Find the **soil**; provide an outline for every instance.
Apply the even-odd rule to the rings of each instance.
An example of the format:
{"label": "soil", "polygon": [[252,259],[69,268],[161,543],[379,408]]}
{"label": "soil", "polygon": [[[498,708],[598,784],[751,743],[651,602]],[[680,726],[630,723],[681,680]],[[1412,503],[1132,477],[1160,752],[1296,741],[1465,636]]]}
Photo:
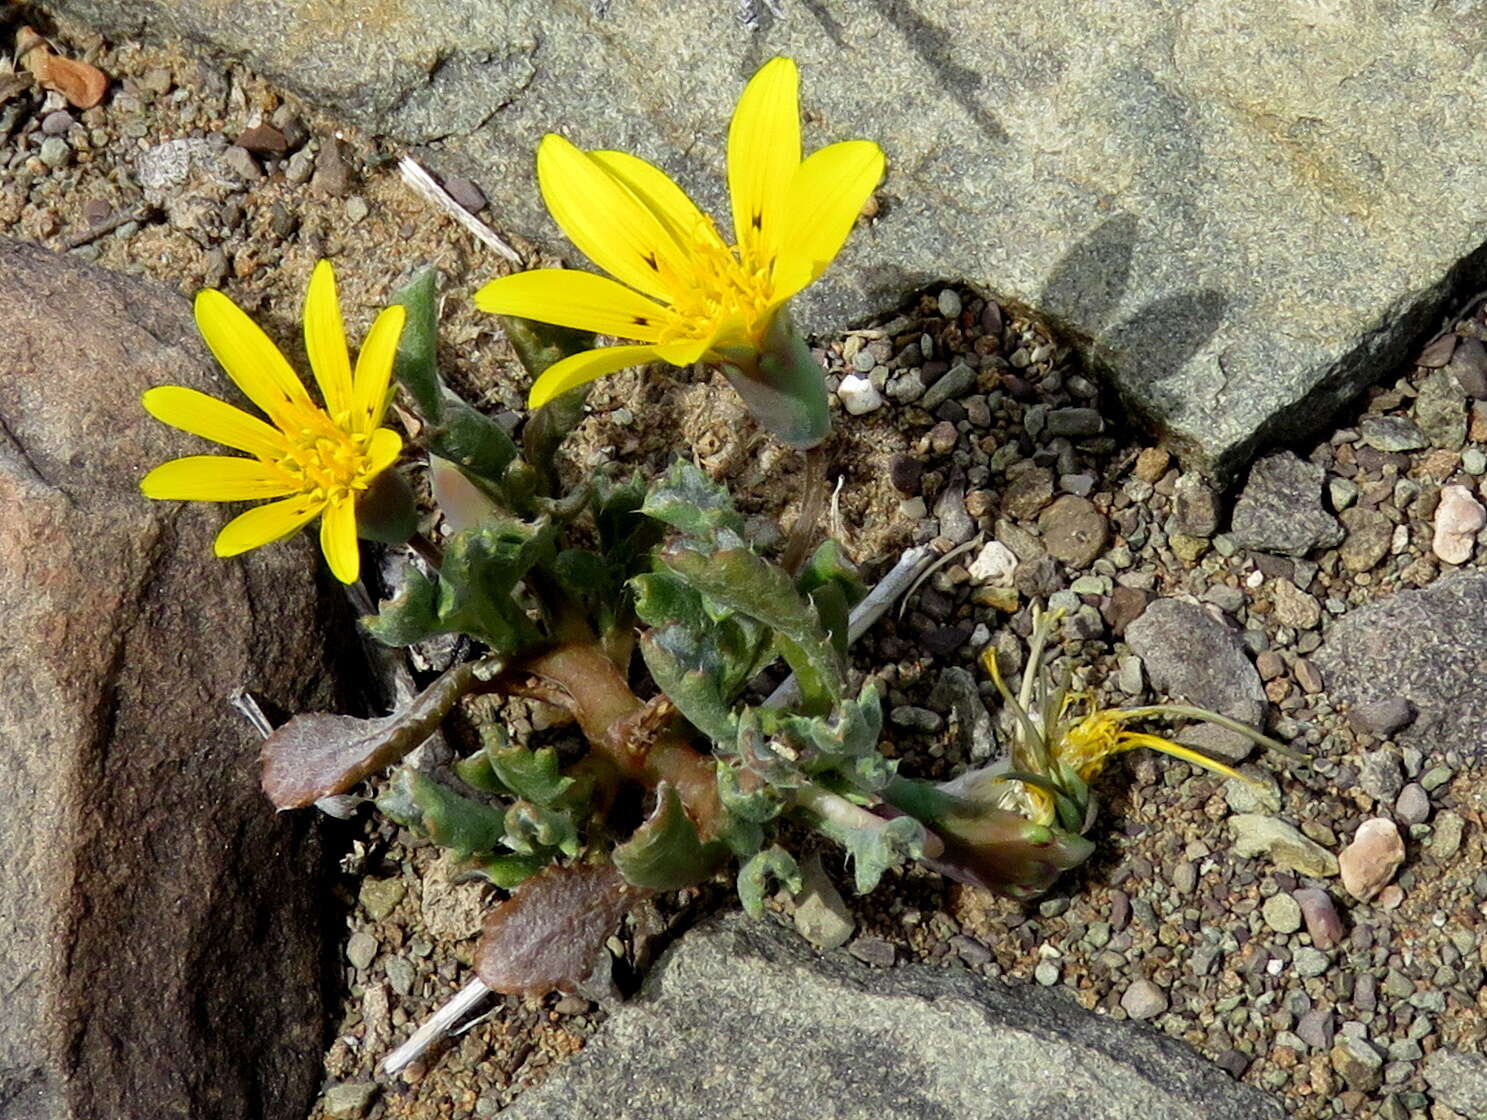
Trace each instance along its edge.
{"label": "soil", "polygon": [[[1308,933],[1273,927],[1262,904],[1312,881],[1229,851],[1232,790],[1215,777],[1166,758],[1123,756],[1100,779],[1099,855],[1040,902],[1025,907],[912,869],[889,877],[871,897],[850,899],[854,954],[871,963],[922,961],[974,969],[1012,984],[1060,984],[1084,1005],[1121,1018],[1133,982],[1148,979],[1165,997],[1152,1025],[1194,1045],[1244,1080],[1279,1094],[1295,1117],[1452,1115],[1426,1097],[1420,1055],[1441,1045],[1475,1052],[1484,1042],[1487,881],[1482,869],[1487,800],[1480,761],[1397,752],[1405,778],[1428,782],[1433,822],[1451,812],[1467,829],[1458,854],[1431,857],[1432,824],[1410,826],[1406,868],[1374,905],[1359,904],[1328,880],[1350,932],[1318,972],[1302,976]],[[976,585],[968,570],[981,545],[957,555],[856,648],[856,671],[877,676],[888,697],[887,749],[908,773],[948,778],[971,762],[965,738],[932,693],[945,666],[969,667],[988,643],[1010,658],[1027,630],[1029,601],[1062,592],[1099,611],[1117,585],[1191,597],[1226,610],[1256,649],[1276,653],[1267,686],[1274,732],[1316,752],[1313,767],[1279,774],[1283,815],[1335,852],[1365,817],[1392,812],[1356,782],[1364,753],[1392,746],[1358,731],[1314,684],[1307,660],[1327,625],[1284,626],[1252,577],[1268,565],[1220,534],[1171,532],[1180,470],[1121,418],[1067,348],[1034,320],[954,283],[914,295],[873,322],[816,343],[834,387],[853,370],[885,393],[886,403],[858,417],[839,411],[827,458],[837,487],[828,527],[872,578],[907,545],[943,535],[947,547],[1001,536],[999,520],[1036,539],[1048,504],[1059,492],[1087,498],[1111,538],[1099,556],[1005,590]],[[82,112],[26,89],[0,106],[0,228],[120,271],[145,274],[186,294],[220,286],[301,364],[299,309],[312,266],[322,256],[335,261],[349,338],[358,338],[393,291],[425,263],[442,271],[441,359],[451,380],[472,401],[496,413],[520,411],[527,383],[495,320],[473,309],[472,292],[511,266],[403,185],[394,148],[323,117],[236,65],[65,30],[54,38],[60,52],[97,64],[112,81],[104,104]],[[339,1022],[325,1059],[327,1095],[315,1114],[415,1118],[491,1116],[578,1051],[666,943],[700,914],[735,903],[725,882],[640,907],[614,942],[614,980],[583,995],[494,999],[480,1020],[389,1084],[374,1073],[380,1059],[469,979],[474,937],[494,889],[453,880],[435,848],[362,809],[342,868],[347,951]],[[759,546],[772,548],[792,521],[799,458],[761,435],[724,382],[688,371],[653,368],[603,379],[568,454],[575,473],[612,461],[655,470],[680,451],[730,483]],[[1478,402],[1464,450],[1425,447],[1354,472],[1358,483],[1393,487],[1381,503],[1407,541],[1360,581],[1339,573],[1334,549],[1286,564],[1291,580],[1334,613],[1436,578],[1444,567],[1430,559],[1431,494],[1452,479],[1480,489],[1465,456],[1487,447],[1487,418]],[[1363,415],[1406,415],[1428,368],[1399,369],[1328,437],[1297,451],[1334,469]],[[1064,650],[1088,687],[1118,697],[1125,646],[1102,624],[1065,634]],[[1338,1063],[1332,1034],[1363,1033],[1386,1052],[1377,1084]],[[143,188],[175,140],[194,141],[192,169],[156,194]],[[1103,418],[1099,431],[1053,436],[1048,417],[1067,408],[1094,408]],[[925,410],[908,377],[933,382],[969,366],[965,387]],[[232,142],[267,122],[291,142],[285,153],[251,153]],[[561,734],[541,707],[511,707],[514,734]],[[141,215],[102,237],[89,234],[123,211]],[[529,265],[543,260],[538,246],[516,244]]]}

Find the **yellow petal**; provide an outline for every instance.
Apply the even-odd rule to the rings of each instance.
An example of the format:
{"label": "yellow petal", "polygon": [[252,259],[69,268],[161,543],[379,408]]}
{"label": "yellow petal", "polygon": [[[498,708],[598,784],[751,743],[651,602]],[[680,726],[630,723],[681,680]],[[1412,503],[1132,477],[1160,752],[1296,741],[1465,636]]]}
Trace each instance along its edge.
{"label": "yellow petal", "polygon": [[658,355],[655,347],[617,345],[582,352],[563,359],[547,369],[532,386],[529,395],[529,408],[540,408],[560,394],[608,373],[653,361]]}
{"label": "yellow petal", "polygon": [[802,159],[798,100],[799,74],[794,61],[780,56],[766,63],[749,82],[737,105],[729,129],[727,160],[728,177],[736,239],[741,248],[759,253],[763,260],[772,255],[781,235],[779,225],[791,180]]}
{"label": "yellow petal", "polygon": [[342,583],[354,583],[359,575],[359,550],[355,521],[354,500],[349,494],[329,503],[322,518],[320,533],[320,544],[332,572]]}
{"label": "yellow petal", "polygon": [[218,534],[214,543],[214,551],[218,557],[231,557],[289,536],[315,517],[325,506],[324,499],[302,494],[280,501],[255,507],[234,518]]}
{"label": "yellow petal", "polygon": [[275,345],[254,322],[223,293],[209,289],[197,293],[194,306],[197,325],[210,350],[231,379],[245,395],[279,426],[286,426],[288,414],[296,407],[314,407],[303,385]]}
{"label": "yellow petal", "polygon": [[352,386],[351,369],[333,269],[329,261],[322,259],[315,265],[304,305],[304,333],[307,353],[311,367],[331,417],[338,417],[348,410],[352,403]]}
{"label": "yellow petal", "polygon": [[366,450],[368,461],[365,477],[369,480],[389,467],[396,461],[402,449],[403,443],[401,436],[394,430],[380,427],[371,434]]}
{"label": "yellow petal", "polygon": [[391,397],[391,376],[406,313],[404,306],[395,304],[382,309],[369,331],[358,355],[352,404],[351,431],[356,432],[370,432],[380,423]]}
{"label": "yellow petal", "polygon": [[678,185],[661,169],[641,158],[623,152],[602,150],[589,152],[590,157],[632,191],[662,222],[681,246],[688,246],[699,240],[720,250],[726,247],[712,220],[701,211]]}
{"label": "yellow petal", "polygon": [[296,492],[299,487],[285,476],[256,459],[206,455],[175,459],[157,466],[141,480],[140,487],[145,496],[155,499],[207,501],[233,501],[275,498]]}
{"label": "yellow petal", "polygon": [[678,277],[689,274],[688,255],[652,211],[598,162],[561,136],[549,133],[540,144],[537,155],[538,182],[545,201],[555,221],[576,247],[598,266],[639,291],[669,301]]}
{"label": "yellow petal", "polygon": [[790,184],[784,228],[776,267],[774,296],[785,299],[819,277],[840,250],[870,196],[881,181],[885,167],[882,150],[871,141],[855,140],[836,143],[814,153],[800,165]]}
{"label": "yellow petal", "polygon": [[1230,778],[1254,785],[1255,781],[1213,758],[1162,737],[1145,733],[1126,733],[1121,736],[1119,752],[1144,747],[1161,752]]}
{"label": "yellow petal", "polygon": [[263,458],[273,459],[283,455],[286,445],[283,435],[269,424],[225,402],[193,389],[177,386],[162,386],[147,390],[141,397],[143,406],[155,418],[178,429]]}
{"label": "yellow petal", "polygon": [[478,309],[587,331],[650,342],[657,339],[668,310],[609,278],[577,270],[544,269],[517,273],[492,280],[476,292],[474,299]]}

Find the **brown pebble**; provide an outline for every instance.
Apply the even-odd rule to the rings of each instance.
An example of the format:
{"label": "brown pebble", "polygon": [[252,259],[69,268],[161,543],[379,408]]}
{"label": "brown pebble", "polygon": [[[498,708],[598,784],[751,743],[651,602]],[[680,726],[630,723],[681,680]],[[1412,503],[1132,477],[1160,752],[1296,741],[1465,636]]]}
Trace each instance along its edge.
{"label": "brown pebble", "polygon": [[1307,930],[1316,948],[1326,950],[1336,947],[1342,940],[1344,930],[1341,919],[1329,894],[1324,890],[1316,888],[1305,888],[1293,892],[1294,899],[1300,905]]}
{"label": "brown pebble", "polygon": [[1376,897],[1392,880],[1405,858],[1404,843],[1394,822],[1387,818],[1377,817],[1364,821],[1358,828],[1353,840],[1337,859],[1344,888],[1359,901],[1369,901]]}
{"label": "brown pebble", "polygon": [[1165,449],[1154,447],[1143,449],[1137,457],[1133,471],[1136,477],[1153,485],[1165,476],[1171,461],[1171,455]]}
{"label": "brown pebble", "polygon": [[289,145],[286,136],[278,129],[266,124],[259,124],[244,131],[236,138],[235,145],[257,154],[280,155],[288,151]]}

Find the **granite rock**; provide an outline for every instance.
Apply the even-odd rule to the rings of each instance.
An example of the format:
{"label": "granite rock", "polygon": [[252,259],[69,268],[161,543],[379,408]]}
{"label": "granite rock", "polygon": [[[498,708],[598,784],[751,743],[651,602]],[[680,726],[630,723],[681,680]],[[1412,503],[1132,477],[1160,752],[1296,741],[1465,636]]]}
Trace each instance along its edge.
{"label": "granite rock", "polygon": [[734,915],[691,931],[662,959],[635,1000],[617,1011],[582,1051],[540,1086],[521,1095],[503,1116],[515,1120],[568,1116],[639,1120],[680,1120],[704,1114],[767,1116],[782,1120],[915,1118],[1137,1120],[1230,1120],[1283,1116],[1279,1102],[1231,1079],[1188,1047],[1144,1028],[1092,1015],[1056,991],[1027,986],[1013,991],[962,972],[912,964],[887,971],[868,969],[843,951],[820,956],[792,932]]}
{"label": "granite rock", "polygon": [[1312,659],[1324,675],[1331,697],[1354,708],[1403,696],[1416,713],[1412,723],[1393,732],[1397,743],[1416,747],[1433,759],[1455,749],[1470,758],[1487,759],[1487,707],[1481,703],[1482,673],[1487,660],[1487,573],[1465,570],[1447,574],[1425,589],[1403,591],[1355,609],[1335,621]]}
{"label": "granite rock", "polygon": [[326,1025],[320,967],[331,931],[321,909],[328,887],[313,815],[276,814],[257,787],[257,735],[224,701],[243,685],[284,711],[332,706],[333,692],[312,542],[303,539],[226,562],[213,557],[211,541],[227,512],[204,504],[149,503],[136,484],[148,467],[204,445],[149,418],[137,402],[142,389],[167,382],[233,395],[196,334],[189,303],[161,286],[92,268],[33,246],[0,239],[0,504],[0,614],[7,622],[0,659],[0,820],[0,978],[0,1116],[91,1118],[192,1116],[223,1120],[304,1117],[318,1090]]}

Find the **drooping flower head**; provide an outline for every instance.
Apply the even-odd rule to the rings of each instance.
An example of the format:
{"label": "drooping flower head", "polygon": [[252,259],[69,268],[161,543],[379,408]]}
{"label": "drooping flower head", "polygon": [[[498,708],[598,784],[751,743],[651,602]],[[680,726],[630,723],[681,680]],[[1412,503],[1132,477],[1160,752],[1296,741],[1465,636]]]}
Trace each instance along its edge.
{"label": "drooping flower head", "polygon": [[774,58],[755,73],[738,102],[729,130],[727,162],[734,225],[731,243],[663,171],[639,157],[616,151],[582,151],[560,135],[548,134],[537,149],[539,187],[552,216],[574,245],[614,278],[561,269],[534,270],[492,280],[475,295],[476,305],[485,311],[547,322],[637,341],[577,353],[551,366],[532,386],[529,403],[533,409],[601,375],[659,359],[680,367],[704,360],[721,366],[764,424],[789,443],[811,447],[826,435],[825,392],[819,368],[790,323],[786,302],[823,273],[841,247],[885,169],[879,146],[863,139],[834,143],[802,160],[796,63],[788,58]]}
{"label": "drooping flower head", "polygon": [[230,557],[288,536],[319,516],[321,546],[333,574],[347,584],[359,578],[356,501],[378,475],[394,463],[403,447],[399,433],[380,425],[391,396],[391,373],[405,312],[397,304],[382,310],[368,333],[352,372],[332,267],[322,259],[313,272],[304,309],[305,350],[326,407],[317,405],[276,346],[253,321],[224,294],[215,290],[199,291],[194,306],[196,322],[205,342],[235,385],[268,418],[268,422],[197,390],[176,386],[155,387],[142,394],[143,407],[162,422],[242,452],[247,456],[197,455],[169,461],[148,472],[139,485],[149,498],[222,502],[269,499],[232,519],[215,537],[216,555]]}

